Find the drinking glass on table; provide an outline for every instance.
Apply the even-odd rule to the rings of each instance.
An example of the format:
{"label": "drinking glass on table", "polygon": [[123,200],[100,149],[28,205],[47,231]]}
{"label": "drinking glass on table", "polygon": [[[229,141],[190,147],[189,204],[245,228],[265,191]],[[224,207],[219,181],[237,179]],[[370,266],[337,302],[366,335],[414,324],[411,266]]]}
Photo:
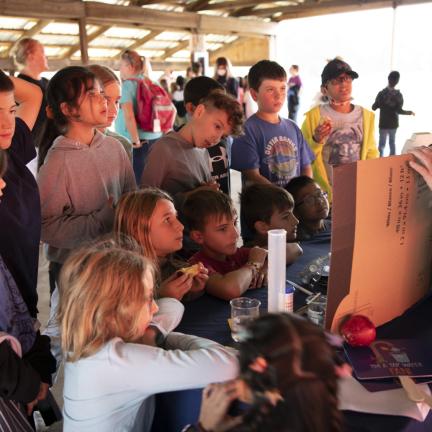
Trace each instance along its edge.
{"label": "drinking glass on table", "polygon": [[244,338],[244,332],[247,324],[255,318],[259,316],[259,308],[261,304],[260,300],[244,297],[236,298],[230,301],[231,309],[231,320],[232,318],[231,334],[234,341],[239,342]]}
{"label": "drinking glass on table", "polygon": [[327,296],[318,293],[310,296],[306,299],[307,307],[307,316],[309,320],[316,324],[320,326],[324,326],[325,315],[326,311],[327,300]]}

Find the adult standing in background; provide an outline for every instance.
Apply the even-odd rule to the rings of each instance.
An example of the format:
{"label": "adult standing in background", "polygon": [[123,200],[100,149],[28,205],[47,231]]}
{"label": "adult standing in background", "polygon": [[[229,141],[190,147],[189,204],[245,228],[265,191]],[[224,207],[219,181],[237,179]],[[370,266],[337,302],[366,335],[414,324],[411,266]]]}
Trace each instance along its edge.
{"label": "adult standing in background", "polygon": [[237,99],[238,95],[239,84],[237,80],[233,75],[231,62],[226,57],[220,57],[216,59],[214,71],[214,79],[224,87],[228,93],[232,95]]}
{"label": "adult standing in background", "polygon": [[289,70],[290,75],[291,75],[288,81],[288,113],[289,118],[295,122],[297,121],[298,108],[300,103],[299,96],[300,90],[302,86],[302,82],[298,74],[299,70],[299,65],[292,65]]}
{"label": "adult standing in background", "polygon": [[397,71],[392,71],[388,76],[388,85],[386,88],[379,92],[372,107],[373,110],[380,109],[379,128],[379,150],[381,158],[384,154],[384,150],[386,145],[387,137],[389,137],[390,155],[395,155],[395,138],[397,129],[399,126],[399,122],[398,118],[399,114],[406,115],[415,115],[413,111],[401,109],[404,103],[402,93],[395,88],[399,81],[400,77],[400,73]]}
{"label": "adult standing in background", "polygon": [[127,50],[122,53],[120,63],[120,73],[122,80],[122,96],[120,102],[120,109],[119,114],[115,122],[115,129],[117,133],[126,137],[132,142],[133,148],[133,167],[136,180],[139,183],[144,168],[149,151],[154,142],[162,136],[162,132],[143,131],[136,122],[136,115],[138,111],[137,104],[137,97],[138,81],[145,77],[149,78],[150,68],[150,63],[145,58],[140,56],[136,51]]}
{"label": "adult standing in background", "polygon": [[0,148],[7,151],[8,159],[8,166],[3,178],[6,185],[0,204],[0,254],[13,277],[32,317],[37,317],[37,280],[40,236],[41,232],[41,216],[39,192],[35,179],[26,166],[36,155],[31,135],[31,131],[35,123],[42,97],[40,89],[36,86],[17,78],[7,76],[0,70]]}
{"label": "adult standing in background", "polygon": [[[23,38],[18,42],[14,51],[14,60],[20,71],[18,77],[24,80],[36,85],[41,89],[43,97],[36,121],[32,130],[32,136],[35,147],[38,149],[44,132],[46,121],[46,101],[45,94],[48,83],[48,79],[41,77],[42,73],[48,70],[48,64],[43,45],[35,39],[31,38]],[[35,174],[37,168],[30,164],[29,169]]]}

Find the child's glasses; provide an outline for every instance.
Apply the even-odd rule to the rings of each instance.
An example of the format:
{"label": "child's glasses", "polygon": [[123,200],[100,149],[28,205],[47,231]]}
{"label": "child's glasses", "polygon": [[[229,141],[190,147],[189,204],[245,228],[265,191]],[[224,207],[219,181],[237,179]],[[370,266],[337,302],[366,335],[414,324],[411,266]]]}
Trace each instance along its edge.
{"label": "child's glasses", "polygon": [[351,83],[353,80],[352,76],[348,75],[342,75],[338,77],[330,80],[330,83],[333,85],[339,85],[345,82]]}
{"label": "child's glasses", "polygon": [[295,204],[295,207],[297,207],[304,204],[305,205],[309,207],[310,207],[314,205],[320,201],[324,201],[327,199],[328,193],[323,191],[319,191],[314,194],[309,195],[304,198],[303,200]]}

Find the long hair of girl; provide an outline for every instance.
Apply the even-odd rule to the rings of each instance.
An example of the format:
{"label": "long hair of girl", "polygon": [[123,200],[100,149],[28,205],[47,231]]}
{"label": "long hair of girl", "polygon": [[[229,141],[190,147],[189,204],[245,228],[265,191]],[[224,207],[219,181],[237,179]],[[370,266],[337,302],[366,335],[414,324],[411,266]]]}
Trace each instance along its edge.
{"label": "long hair of girl", "polygon": [[54,140],[59,136],[66,133],[70,119],[62,112],[62,104],[66,104],[71,108],[77,109],[80,96],[92,88],[95,80],[95,75],[85,67],[77,66],[70,66],[60,70],[53,76],[49,82],[46,95],[47,101],[47,115],[48,119],[46,123],[44,132],[41,140],[39,150],[38,165],[39,169],[44,162],[48,152],[52,145]]}
{"label": "long hair of girl", "polygon": [[127,236],[133,238],[141,247],[145,256],[157,264],[157,257],[150,236],[150,220],[158,201],[164,199],[173,202],[172,198],[165,192],[156,188],[147,188],[136,191],[130,192],[122,196],[117,205],[115,214],[114,231],[114,236]]}
{"label": "long hair of girl", "polygon": [[[335,370],[335,354],[333,349],[328,343],[322,330],[318,327],[304,319],[284,314],[269,314],[254,321],[248,329],[249,337],[241,344],[239,357],[241,376],[251,389],[254,396],[254,401],[251,409],[245,416],[241,426],[234,428],[236,432],[246,431],[311,432],[340,432],[342,428],[341,414],[338,409],[337,390],[337,378]],[[264,357],[268,366],[262,373],[256,372],[250,367],[258,357]],[[266,391],[277,391],[282,399],[274,405],[266,397]]]}
{"label": "long hair of girl", "polygon": [[139,253],[117,246],[116,242],[105,242],[78,250],[67,259],[62,269],[60,277],[60,302],[58,317],[61,326],[62,348],[66,354],[67,360],[73,362],[85,357],[93,355],[109,341],[115,337],[120,337],[126,342],[133,342],[138,340],[143,334],[142,322],[144,313],[148,313],[147,305],[152,301],[152,286],[144,286],[144,275],[149,271],[154,281],[154,265]]}

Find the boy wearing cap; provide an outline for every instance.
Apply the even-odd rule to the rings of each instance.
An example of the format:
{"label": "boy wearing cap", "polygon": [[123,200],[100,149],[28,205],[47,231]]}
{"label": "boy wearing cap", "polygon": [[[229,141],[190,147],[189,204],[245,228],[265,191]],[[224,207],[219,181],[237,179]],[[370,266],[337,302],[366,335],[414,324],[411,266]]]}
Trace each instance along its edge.
{"label": "boy wearing cap", "polygon": [[305,114],[306,117],[302,127],[302,132],[316,156],[313,166],[313,176],[330,198],[333,179],[332,171],[334,166],[367,159],[377,158],[379,154],[376,145],[374,134],[374,114],[362,107],[351,103],[352,83],[358,76],[347,63],[339,59],[333,59],[325,67],[321,75],[322,80],[321,91],[328,99],[328,103],[315,107]]}

